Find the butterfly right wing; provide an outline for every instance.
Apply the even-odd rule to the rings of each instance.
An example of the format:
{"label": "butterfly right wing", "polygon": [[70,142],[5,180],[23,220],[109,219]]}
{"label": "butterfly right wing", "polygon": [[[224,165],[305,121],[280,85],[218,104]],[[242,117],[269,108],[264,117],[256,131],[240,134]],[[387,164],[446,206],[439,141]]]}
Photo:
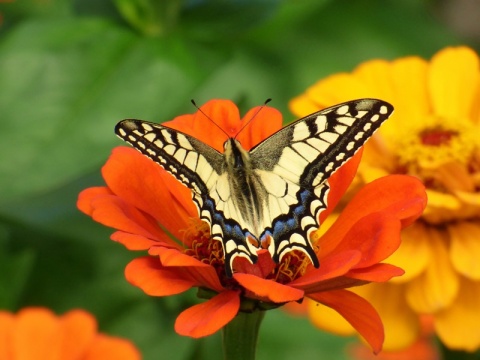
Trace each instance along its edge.
{"label": "butterfly right wing", "polygon": [[256,251],[245,241],[245,233],[236,220],[235,212],[231,197],[229,180],[225,171],[225,162],[223,154],[206,144],[193,137],[179,131],[154,123],[132,119],[127,119],[118,123],[115,128],[115,133],[123,140],[130,144],[137,150],[158,164],[192,191],[192,198],[196,206],[201,219],[209,224],[212,239],[220,241],[224,252],[226,272],[228,276],[232,275],[233,260],[238,256],[244,257],[255,263],[257,258]]}

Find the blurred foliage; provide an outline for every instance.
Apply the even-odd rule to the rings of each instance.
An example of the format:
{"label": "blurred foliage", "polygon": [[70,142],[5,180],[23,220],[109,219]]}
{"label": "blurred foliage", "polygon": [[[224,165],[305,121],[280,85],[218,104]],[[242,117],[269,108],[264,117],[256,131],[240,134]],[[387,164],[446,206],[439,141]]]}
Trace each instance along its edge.
{"label": "blurred foliage", "polygon": [[[112,133],[117,120],[130,117],[160,122],[194,110],[189,100],[194,98],[199,105],[212,98],[230,98],[244,111],[273,97],[272,106],[279,108],[289,122],[288,100],[322,77],[335,72],[350,70],[361,61],[379,57],[388,59],[413,54],[429,57],[441,47],[463,43],[475,47],[480,37],[462,38],[442,19],[442,2],[410,0],[284,0],[18,0],[0,3],[0,119],[2,139],[0,146],[0,308],[15,310],[27,305],[45,305],[60,313],[78,307],[87,309],[97,316],[102,330],[132,339],[141,349],[146,360],[163,358],[166,353],[169,359],[221,359],[219,334],[206,339],[194,340],[177,336],[172,329],[176,315],[196,300],[194,292],[166,299],[150,298],[124,281],[123,268],[136,255],[108,239],[111,232],[80,213],[75,206],[77,195],[84,188],[103,184],[99,170],[113,147],[122,144]],[[268,313],[261,330],[258,359],[346,359],[345,340],[313,329],[306,319],[295,319],[278,310]]]}

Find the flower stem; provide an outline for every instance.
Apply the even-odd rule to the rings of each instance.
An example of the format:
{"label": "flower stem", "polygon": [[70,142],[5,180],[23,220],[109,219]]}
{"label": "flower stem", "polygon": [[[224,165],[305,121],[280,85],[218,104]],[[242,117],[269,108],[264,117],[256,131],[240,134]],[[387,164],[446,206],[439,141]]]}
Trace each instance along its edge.
{"label": "flower stem", "polygon": [[255,359],[257,341],[259,332],[260,325],[265,315],[265,311],[258,311],[248,312],[250,313],[240,311],[235,318],[222,329],[222,334],[224,358],[226,360],[234,360]]}

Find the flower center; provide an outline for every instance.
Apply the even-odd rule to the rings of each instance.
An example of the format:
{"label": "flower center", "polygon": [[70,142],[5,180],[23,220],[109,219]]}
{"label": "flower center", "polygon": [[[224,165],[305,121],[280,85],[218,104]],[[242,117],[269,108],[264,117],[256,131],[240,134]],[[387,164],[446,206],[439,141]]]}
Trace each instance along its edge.
{"label": "flower center", "polygon": [[396,134],[394,142],[401,167],[406,167],[406,172],[417,176],[420,169],[427,169],[431,170],[452,162],[459,163],[465,165],[470,161],[475,148],[479,148],[480,144],[480,140],[478,135],[479,129],[473,122],[463,119],[455,119],[430,116],[424,119],[420,119],[417,121],[411,121],[408,128],[403,128],[401,132]]}
{"label": "flower center", "polygon": [[[198,219],[191,219],[190,226],[184,232],[183,241],[188,246],[185,250],[186,254],[214,267],[221,282],[224,286],[237,287],[238,285],[235,280],[226,276],[224,258],[222,245],[219,241],[211,239],[210,230],[208,224]],[[247,260],[243,258],[236,258],[240,261],[245,261],[244,265],[239,267],[246,272],[261,274],[267,278],[283,284],[291,282],[305,273],[310,261],[306,255],[300,251],[292,251],[283,257],[280,264],[274,264],[269,256],[266,261],[272,266],[265,263],[265,258],[260,256],[257,263],[253,265],[249,263],[245,264]],[[253,268],[258,267],[262,269],[271,269],[270,273],[265,274],[262,270],[258,271]]]}

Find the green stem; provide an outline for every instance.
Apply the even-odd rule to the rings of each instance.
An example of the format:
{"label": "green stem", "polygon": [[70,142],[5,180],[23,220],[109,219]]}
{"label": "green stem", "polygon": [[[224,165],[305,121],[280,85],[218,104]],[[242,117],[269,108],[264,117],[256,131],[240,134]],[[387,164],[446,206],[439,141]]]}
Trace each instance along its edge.
{"label": "green stem", "polygon": [[257,310],[249,313],[240,311],[235,318],[222,329],[222,334],[224,358],[226,360],[234,360],[255,359],[257,341],[259,332],[260,325],[266,312]]}

